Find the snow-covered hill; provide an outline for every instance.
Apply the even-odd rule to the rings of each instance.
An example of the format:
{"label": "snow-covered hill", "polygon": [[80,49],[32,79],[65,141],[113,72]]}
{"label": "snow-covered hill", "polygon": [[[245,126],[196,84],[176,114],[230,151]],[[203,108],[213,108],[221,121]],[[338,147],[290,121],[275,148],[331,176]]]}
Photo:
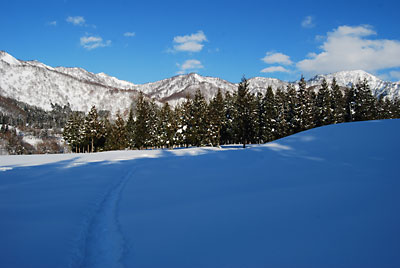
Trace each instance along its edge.
{"label": "snow-covered hill", "polygon": [[169,150],[121,151],[85,154],[0,156],[0,267],[176,267],[327,267],[400,267],[400,231],[400,185],[398,163],[400,120],[384,120],[333,125],[310,130],[264,145],[253,145],[246,149],[233,146],[222,148],[196,148]]}
{"label": "snow-covered hill", "polygon": [[[103,73],[94,74],[81,68],[51,67],[37,61],[26,61],[18,60],[5,52],[0,52],[0,95],[18,100],[47,110],[51,109],[51,103],[62,105],[70,104],[73,109],[87,112],[93,104],[101,110],[110,110],[114,115],[117,111],[126,112],[139,91],[161,102],[169,102],[172,106],[182,101],[189,95],[193,95],[197,88],[201,90],[206,99],[212,98],[220,88],[222,92],[234,92],[238,85],[219,78],[209,77],[204,77],[194,73],[176,76],[155,82],[143,84],[135,84],[115,78]],[[324,77],[329,83],[335,76],[340,86],[348,86],[355,83],[360,79],[366,78],[370,84],[373,94],[377,96],[382,94],[391,98],[400,97],[400,83],[385,82],[374,76],[363,71],[348,71],[325,75],[318,75],[307,82],[309,86],[318,86]],[[273,78],[256,77],[249,79],[250,92],[264,92],[270,85],[274,91],[278,88],[285,89],[289,83]]]}
{"label": "snow-covered hill", "polygon": [[51,103],[55,104],[66,105],[69,103],[72,109],[87,112],[94,105],[103,110],[108,110],[115,114],[119,110],[122,112],[129,108],[133,99],[137,96],[138,92],[134,89],[135,85],[103,74],[94,74],[80,68],[66,68],[62,67],[54,68],[36,61],[21,61],[4,52],[0,52],[0,95],[18,100],[47,110],[51,110]]}

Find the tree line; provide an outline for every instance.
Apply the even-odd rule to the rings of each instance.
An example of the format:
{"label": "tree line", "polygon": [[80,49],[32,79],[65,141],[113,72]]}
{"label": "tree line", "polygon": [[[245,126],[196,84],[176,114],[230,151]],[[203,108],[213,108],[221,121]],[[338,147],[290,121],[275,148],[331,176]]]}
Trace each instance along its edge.
{"label": "tree line", "polygon": [[330,86],[324,79],[317,93],[306,85],[304,77],[299,80],[297,91],[293,84],[289,84],[285,90],[279,89],[274,93],[271,87],[267,88],[265,94],[260,93],[254,94],[249,91],[248,81],[244,78],[239,84],[237,91],[232,94],[227,91],[224,95],[219,89],[214,98],[207,102],[201,91],[197,90],[193,98],[188,98],[182,103],[173,108],[166,102],[161,108],[154,100],[148,100],[141,92],[130,111],[126,121],[119,113],[112,123],[109,118],[100,118],[94,105],[87,115],[77,112],[72,112],[65,126],[63,136],[74,152],[91,152],[109,150],[186,147],[193,146],[218,146],[228,144],[243,144],[243,148],[250,143],[266,143],[305,130],[325,125],[347,122],[381,119],[400,118],[400,104],[399,99],[390,100],[382,95],[378,98],[374,97],[366,80],[360,81],[355,85],[349,88],[340,88],[334,78]]}

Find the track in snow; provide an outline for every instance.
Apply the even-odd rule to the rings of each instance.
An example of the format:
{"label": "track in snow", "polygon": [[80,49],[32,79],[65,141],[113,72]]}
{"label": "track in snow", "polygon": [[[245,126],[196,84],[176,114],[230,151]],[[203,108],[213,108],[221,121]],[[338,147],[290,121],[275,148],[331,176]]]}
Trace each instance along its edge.
{"label": "track in snow", "polygon": [[123,267],[122,258],[124,251],[124,239],[120,229],[117,217],[118,204],[120,199],[121,194],[126,184],[133,173],[133,171],[129,171],[121,180],[104,198],[100,206],[89,227],[89,230],[86,242],[85,256],[83,261],[81,267],[97,267],[95,268]]}

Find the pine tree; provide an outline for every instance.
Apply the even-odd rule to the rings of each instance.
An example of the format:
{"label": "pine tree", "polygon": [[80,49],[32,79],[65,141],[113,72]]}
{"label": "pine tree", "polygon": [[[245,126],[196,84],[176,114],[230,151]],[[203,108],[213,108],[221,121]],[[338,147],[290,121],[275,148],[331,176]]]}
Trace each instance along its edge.
{"label": "pine tree", "polygon": [[68,143],[70,145],[71,149],[75,151],[75,153],[78,153],[78,149],[81,145],[82,141],[81,140],[81,135],[80,133],[83,126],[83,119],[78,112],[73,112],[70,116],[64,128],[63,135],[64,138]]}
{"label": "pine tree", "polygon": [[106,141],[105,139],[104,149],[107,151],[113,150],[117,150],[116,145],[116,144],[113,133],[114,133],[114,131],[115,125],[111,123],[108,117],[103,120],[104,124],[105,131],[106,135]]}
{"label": "pine tree", "polygon": [[323,79],[320,90],[318,91],[316,105],[317,116],[316,117],[316,126],[321,126],[330,124],[334,122],[334,118],[331,106],[332,104],[332,97],[327,83],[325,79]]}
{"label": "pine tree", "polygon": [[174,137],[174,145],[180,147],[184,146],[184,139],[185,141],[184,132],[183,125],[184,127],[184,118],[183,113],[184,115],[183,108],[183,103],[180,104],[176,105],[174,109],[174,117],[176,121],[176,131]]}
{"label": "pine tree", "polygon": [[160,120],[159,113],[159,108],[156,103],[154,99],[152,99],[148,104],[148,113],[147,130],[149,135],[148,139],[145,143],[147,148],[148,147],[158,147],[160,143],[160,125],[159,118]]}
{"label": "pine tree", "polygon": [[286,121],[288,124],[288,133],[285,135],[290,135],[295,133],[301,130],[302,125],[301,124],[300,112],[301,106],[300,101],[298,97],[295,89],[293,85],[292,84],[288,84],[285,95],[285,109]]}
{"label": "pine tree", "polygon": [[373,96],[367,81],[365,78],[363,81],[359,81],[356,85],[355,92],[355,102],[354,113],[355,111],[354,117],[355,121],[371,120],[375,118],[377,112],[376,109],[376,100]]}
{"label": "pine tree", "polygon": [[228,92],[225,93],[224,102],[224,114],[222,122],[221,137],[221,144],[232,144],[236,142],[236,139],[234,127],[235,118],[237,117],[236,114],[235,103],[236,95],[233,95]]}
{"label": "pine tree", "polygon": [[105,131],[104,126],[100,120],[99,119],[97,110],[95,106],[92,106],[92,107],[85,119],[83,133],[84,131],[85,138],[89,141],[88,146],[88,152],[94,152],[97,150],[97,146],[100,147],[103,142],[104,144],[104,137]]}
{"label": "pine tree", "polygon": [[208,126],[206,114],[207,112],[207,104],[203,95],[200,90],[196,90],[196,91],[191,108],[191,126],[192,126],[189,138],[192,145],[197,146],[201,146],[207,143],[207,130]]}
{"label": "pine tree", "polygon": [[309,129],[315,126],[314,119],[313,108],[314,104],[313,103],[313,99],[311,93],[307,89],[306,81],[302,75],[298,85],[299,85],[299,89],[297,93],[297,97],[298,99],[296,105],[296,110],[295,115],[298,121],[299,122],[295,122],[294,127],[295,132],[304,130]]}
{"label": "pine tree", "polygon": [[134,146],[138,149],[140,149],[147,148],[150,137],[148,130],[149,116],[149,111],[150,109],[148,101],[144,98],[144,95],[141,91],[136,101],[135,114],[136,112],[136,119],[134,127]]}
{"label": "pine tree", "polygon": [[386,119],[390,119],[394,118],[393,114],[393,110],[392,109],[393,104],[391,100],[388,99],[390,98],[384,98],[383,111],[384,109],[384,117],[382,118]]}
{"label": "pine tree", "polygon": [[355,116],[356,96],[356,90],[354,86],[352,84],[351,87],[345,90],[345,114],[344,119],[345,117],[345,122],[350,122],[355,121]]}
{"label": "pine tree", "polygon": [[252,120],[251,122],[252,116],[252,103],[251,94],[249,93],[248,82],[244,76],[239,84],[237,92],[235,105],[237,113],[237,116],[235,124],[237,132],[238,138],[241,144],[243,144],[243,148],[245,148],[246,144],[250,142],[252,134]]}
{"label": "pine tree", "polygon": [[262,116],[265,126],[263,133],[262,140],[263,138],[263,142],[268,142],[274,140],[278,137],[277,128],[278,110],[278,106],[276,102],[274,94],[270,85],[267,89],[267,90],[266,94],[263,99],[263,108],[264,112]]}
{"label": "pine tree", "polygon": [[185,101],[178,107],[176,108],[176,112],[178,120],[178,124],[177,129],[175,141],[181,146],[189,147],[190,144],[191,146],[192,124],[192,101],[188,96]]}
{"label": "pine tree", "polygon": [[390,108],[389,107],[386,107],[386,105],[383,94],[381,94],[378,98],[377,102],[376,103],[376,110],[377,112],[375,120],[376,119],[386,119],[390,118],[389,112],[390,112]]}
{"label": "pine tree", "polygon": [[397,97],[395,97],[392,101],[391,110],[390,108],[391,112],[391,118],[400,118],[400,99]]}
{"label": "pine tree", "polygon": [[162,108],[160,112],[160,147],[165,147],[169,148],[173,147],[175,143],[174,139],[177,128],[177,124],[176,123],[177,121],[174,115],[174,113],[171,109],[168,103],[165,103]]}
{"label": "pine tree", "polygon": [[333,122],[331,122],[335,124],[345,122],[345,102],[344,97],[336,81],[336,78],[334,77],[331,84],[331,97],[332,95],[331,105],[333,116]]}
{"label": "pine tree", "polygon": [[[260,121],[259,123],[259,118],[258,111],[259,103],[257,98],[256,95],[250,93],[249,95],[250,113],[250,118],[249,139],[249,143],[258,143],[260,142],[260,138],[258,137],[259,131],[259,127],[261,123]],[[260,102],[263,101],[261,97]]]}
{"label": "pine tree", "polygon": [[277,109],[276,126],[277,129],[276,134],[276,139],[290,135],[291,131],[290,132],[290,127],[289,104],[288,95],[279,88],[278,88],[276,92],[275,99]]}
{"label": "pine tree", "polygon": [[134,112],[133,108],[131,107],[129,111],[129,114],[128,119],[126,123],[126,127],[127,143],[129,148],[132,149],[135,147],[134,141],[135,137],[135,132],[134,134],[135,129],[135,125]]}
{"label": "pine tree", "polygon": [[258,92],[255,97],[254,100],[255,114],[254,118],[255,120],[253,123],[255,129],[253,131],[255,135],[254,136],[254,142],[258,144],[266,142],[265,141],[265,133],[266,129],[265,114],[264,95],[260,92]]}
{"label": "pine tree", "polygon": [[209,123],[208,134],[210,138],[210,141],[211,145],[216,146],[220,146],[222,138],[222,130],[224,121],[225,113],[224,104],[224,100],[220,89],[218,89],[218,91],[216,95],[210,102],[208,112]]}
{"label": "pine tree", "polygon": [[128,146],[127,134],[125,121],[119,113],[117,113],[117,118],[111,133],[114,146],[115,149],[119,150],[123,150],[127,148]]}

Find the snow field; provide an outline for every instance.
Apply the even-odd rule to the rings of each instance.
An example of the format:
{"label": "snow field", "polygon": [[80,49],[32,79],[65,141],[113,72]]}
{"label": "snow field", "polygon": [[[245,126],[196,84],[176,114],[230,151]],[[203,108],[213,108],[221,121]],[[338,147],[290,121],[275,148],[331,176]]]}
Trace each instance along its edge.
{"label": "snow field", "polygon": [[0,201],[0,267],[400,267],[400,235],[400,183],[397,166],[398,161],[400,120],[385,120],[334,125],[310,130],[264,145],[254,145],[244,150],[234,146],[220,149],[198,148],[174,150],[124,151],[82,155],[77,154],[45,156],[0,156]]}

